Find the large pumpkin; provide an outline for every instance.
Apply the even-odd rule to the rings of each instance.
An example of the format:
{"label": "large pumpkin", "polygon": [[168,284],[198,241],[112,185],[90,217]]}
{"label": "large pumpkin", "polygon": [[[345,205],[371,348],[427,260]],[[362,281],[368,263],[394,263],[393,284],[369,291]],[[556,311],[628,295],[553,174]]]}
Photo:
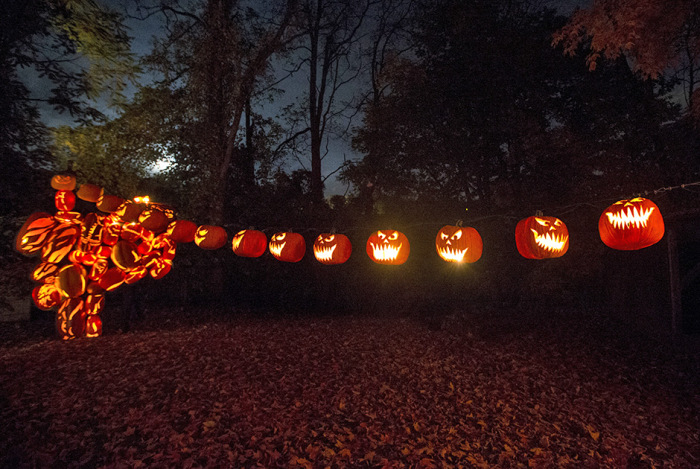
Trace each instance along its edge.
{"label": "large pumpkin", "polygon": [[606,209],[601,215],[598,226],[601,239],[606,246],[619,250],[638,250],[653,245],[663,238],[665,227],[663,218],[656,204],[648,199],[639,197],[626,200],[620,200]]}
{"label": "large pumpkin", "polygon": [[445,261],[459,263],[463,262],[472,263],[480,259],[483,251],[483,241],[477,230],[471,227],[445,225],[438,231],[435,242],[438,255]]}
{"label": "large pumpkin", "polygon": [[102,187],[92,184],[87,183],[80,186],[77,192],[77,197],[82,200],[89,202],[96,203],[99,199],[104,193],[104,191]]}
{"label": "large pumpkin", "polygon": [[195,223],[188,220],[176,220],[169,224],[166,232],[170,235],[171,239],[177,243],[188,243],[193,242],[197,231],[197,226]]}
{"label": "large pumpkin", "polygon": [[256,258],[261,256],[265,251],[267,247],[267,236],[262,232],[257,230],[250,229],[240,231],[232,238],[232,249],[235,254],[242,257]]}
{"label": "large pumpkin", "polygon": [[227,235],[225,229],[219,226],[206,225],[198,226],[194,239],[196,245],[205,250],[215,250],[221,248],[226,243]]}
{"label": "large pumpkin", "polygon": [[15,240],[15,249],[19,252],[27,256],[32,256],[36,254],[41,250],[54,229],[58,224],[54,218],[50,214],[43,212],[36,212],[30,216],[20,229]]}
{"label": "large pumpkin", "polygon": [[53,231],[46,241],[45,245],[42,249],[42,259],[47,262],[54,263],[58,263],[62,261],[64,257],[68,255],[80,237],[81,229],[80,225],[58,225]]}
{"label": "large pumpkin", "polygon": [[352,246],[348,237],[342,234],[326,233],[322,233],[315,240],[313,248],[314,255],[317,260],[323,264],[330,265],[335,265],[345,263],[350,257],[352,250]]}
{"label": "large pumpkin", "polygon": [[279,232],[272,236],[269,243],[269,252],[278,260],[286,262],[298,262],[304,257],[306,249],[305,241],[302,235],[298,233],[288,232]]}
{"label": "large pumpkin", "polygon": [[371,260],[378,264],[395,265],[403,264],[408,258],[410,251],[410,245],[406,236],[401,232],[394,230],[378,230],[369,236],[366,246],[366,251]]}
{"label": "large pumpkin", "polygon": [[568,229],[564,223],[559,219],[555,217],[543,216],[532,216],[527,218],[520,220],[516,227],[515,234],[516,244],[518,252],[524,257],[530,259],[538,259],[555,258],[563,256],[567,252],[569,245],[569,236]]}
{"label": "large pumpkin", "polygon": [[87,275],[85,269],[78,265],[73,264],[69,264],[60,269],[55,280],[55,285],[64,298],[75,298],[79,297],[85,293],[87,284]]}

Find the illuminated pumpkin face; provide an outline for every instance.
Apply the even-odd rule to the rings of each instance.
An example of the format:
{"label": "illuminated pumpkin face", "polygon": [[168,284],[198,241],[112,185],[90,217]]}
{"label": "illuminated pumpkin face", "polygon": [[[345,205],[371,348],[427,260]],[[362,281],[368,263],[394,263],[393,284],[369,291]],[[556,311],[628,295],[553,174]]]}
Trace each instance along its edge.
{"label": "illuminated pumpkin face", "polygon": [[100,211],[108,213],[116,212],[122,205],[125,201],[121,198],[117,196],[111,195],[103,195],[96,201],[96,206]]}
{"label": "illuminated pumpkin face", "polygon": [[221,226],[202,225],[196,231],[194,239],[196,245],[205,250],[215,250],[221,248],[226,243],[227,237],[226,231]]}
{"label": "illuminated pumpkin face", "polygon": [[297,233],[289,232],[281,232],[273,235],[270,240],[269,247],[270,253],[278,260],[285,262],[298,262],[305,256],[306,246],[303,236]]}
{"label": "illuminated pumpkin face", "polygon": [[68,173],[61,174],[57,174],[53,176],[50,183],[52,188],[56,190],[60,190],[73,191],[76,186],[76,178],[74,174]]}
{"label": "illuminated pumpkin face", "polygon": [[313,248],[314,255],[317,260],[323,264],[330,265],[335,265],[345,263],[350,257],[352,250],[351,244],[347,236],[342,234],[322,233],[315,240]]}
{"label": "illuminated pumpkin face", "polygon": [[78,265],[70,264],[61,268],[58,273],[55,281],[55,285],[61,293],[63,297],[74,298],[81,296],[86,290],[87,280],[87,276],[84,268]]}
{"label": "illuminated pumpkin face", "polygon": [[193,242],[197,231],[197,225],[191,221],[185,220],[177,220],[170,223],[166,231],[174,242],[179,243],[186,243]]}
{"label": "illuminated pumpkin face", "polygon": [[19,252],[26,256],[31,256],[35,255],[41,250],[54,229],[58,224],[50,214],[42,212],[38,212],[31,215],[18,232],[15,242],[15,249]]}
{"label": "illuminated pumpkin face", "polygon": [[32,298],[37,308],[46,311],[51,309],[60,303],[62,298],[60,292],[54,284],[47,283],[34,288],[32,292]]}
{"label": "illuminated pumpkin face", "polygon": [[86,317],[85,326],[85,337],[90,338],[94,338],[98,337],[102,335],[102,322],[99,316],[94,315]]}
{"label": "illuminated pumpkin face", "polygon": [[93,203],[96,203],[103,194],[104,190],[99,186],[92,184],[82,184],[79,188],[77,192],[77,197],[82,200]]}
{"label": "illuminated pumpkin face", "polygon": [[650,200],[641,197],[632,199],[619,201],[607,208],[600,217],[598,226],[601,239],[605,245],[614,249],[623,250],[637,250],[653,245],[662,239],[665,229],[663,218],[656,204]]}
{"label": "illuminated pumpkin face", "polygon": [[76,225],[60,225],[52,232],[42,250],[42,260],[52,263],[59,263],[64,257],[68,255],[79,238],[80,234],[80,226]]}
{"label": "illuminated pumpkin face", "polygon": [[475,262],[481,257],[483,250],[483,241],[477,230],[471,227],[464,227],[447,225],[441,228],[436,237],[436,250],[439,256],[444,260],[448,262],[460,263],[462,262],[471,263]]}
{"label": "illuminated pumpkin face", "polygon": [[58,266],[59,265],[47,262],[42,262],[36,267],[32,273],[31,277],[35,282],[46,283],[53,283],[58,272]]}
{"label": "illuminated pumpkin face", "polygon": [[403,233],[392,230],[380,230],[373,233],[368,239],[366,247],[366,251],[371,260],[379,264],[396,265],[403,264],[408,258],[410,251],[410,245],[407,238]]}
{"label": "illuminated pumpkin face", "polygon": [[75,207],[76,197],[74,192],[69,190],[58,190],[55,195],[55,205],[57,210],[64,211],[70,211]]}
{"label": "illuminated pumpkin face", "polygon": [[530,259],[538,259],[555,258],[563,256],[567,252],[569,245],[569,236],[568,229],[562,221],[555,217],[533,216],[521,220],[517,225],[515,231],[516,245],[519,253],[524,257]]}
{"label": "illuminated pumpkin face", "polygon": [[263,232],[256,230],[242,230],[237,233],[232,240],[232,249],[235,254],[242,257],[256,258],[261,256],[265,251],[267,247],[267,237]]}
{"label": "illuminated pumpkin face", "polygon": [[60,305],[56,318],[56,328],[63,340],[70,340],[82,336],[85,324],[85,314],[83,310],[83,300],[79,298],[69,298]]}

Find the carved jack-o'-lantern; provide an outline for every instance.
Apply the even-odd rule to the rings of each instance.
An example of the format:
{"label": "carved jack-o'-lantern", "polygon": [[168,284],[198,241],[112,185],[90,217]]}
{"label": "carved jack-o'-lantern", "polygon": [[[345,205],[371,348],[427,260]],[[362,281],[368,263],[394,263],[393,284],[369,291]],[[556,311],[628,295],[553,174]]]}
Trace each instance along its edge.
{"label": "carved jack-o'-lantern", "polygon": [[256,258],[261,256],[265,251],[267,247],[267,237],[263,232],[252,229],[239,231],[232,239],[232,251],[238,256],[243,257]]}
{"label": "carved jack-o'-lantern", "polygon": [[61,173],[53,176],[50,182],[51,187],[56,190],[60,190],[73,191],[76,186],[76,179],[75,174],[71,173]]}
{"label": "carved jack-o'-lantern", "polygon": [[393,230],[380,230],[371,234],[366,245],[366,251],[368,255],[376,264],[399,265],[404,263],[408,258],[410,251],[410,245],[408,239],[403,233]]}
{"label": "carved jack-o'-lantern", "polygon": [[480,259],[483,251],[483,241],[477,230],[471,227],[466,227],[447,225],[438,230],[435,243],[438,255],[445,261],[459,263],[463,262],[472,263]]}
{"label": "carved jack-o'-lantern", "polygon": [[81,265],[70,264],[61,268],[58,273],[55,281],[55,285],[64,297],[73,298],[81,296],[86,291],[87,277],[85,270]]}
{"label": "carved jack-o'-lantern", "polygon": [[221,248],[226,243],[227,237],[226,231],[221,226],[203,225],[196,230],[194,240],[196,245],[205,250],[215,250]]}
{"label": "carved jack-o'-lantern", "polygon": [[56,327],[63,340],[68,340],[82,336],[85,324],[85,314],[83,310],[83,300],[80,298],[69,298],[62,302],[57,313],[56,320]]}
{"label": "carved jack-o'-lantern", "polygon": [[170,235],[171,239],[177,243],[189,243],[194,241],[195,236],[197,229],[197,225],[191,221],[185,220],[176,220],[169,224],[166,232]]}
{"label": "carved jack-o'-lantern", "polygon": [[298,262],[304,257],[306,249],[305,240],[301,234],[290,232],[279,232],[272,236],[269,243],[269,252],[278,260],[286,262]]}
{"label": "carved jack-o'-lantern", "polygon": [[121,207],[125,200],[117,196],[111,195],[102,195],[96,203],[96,207],[103,212],[110,213],[114,212]]}
{"label": "carved jack-o'-lantern", "polygon": [[38,253],[43,247],[46,241],[50,236],[53,230],[58,224],[50,214],[43,212],[36,212],[30,216],[20,229],[16,237],[15,244],[15,249],[19,252],[26,256],[32,256]]}
{"label": "carved jack-o'-lantern", "polygon": [[516,227],[515,233],[516,245],[519,253],[524,257],[530,259],[536,259],[555,258],[563,256],[567,252],[569,245],[569,236],[568,229],[564,223],[556,217],[540,216],[533,216],[520,220]]}
{"label": "carved jack-o'-lantern", "polygon": [[352,250],[352,246],[350,240],[344,234],[322,233],[315,240],[313,248],[314,255],[317,260],[323,264],[330,265],[335,265],[345,263],[350,257]]}
{"label": "carved jack-o'-lantern", "polygon": [[55,195],[55,206],[57,210],[62,211],[71,211],[75,207],[76,197],[74,191],[64,190],[58,190]]}
{"label": "carved jack-o'-lantern", "polygon": [[56,306],[61,302],[62,298],[61,294],[54,284],[50,283],[45,283],[47,284],[40,285],[34,288],[32,292],[32,298],[37,308],[46,311],[51,309]]}
{"label": "carved jack-o'-lantern", "polygon": [[46,262],[42,262],[37,265],[32,273],[31,277],[33,281],[43,283],[53,283],[58,272],[59,267],[57,264]]}
{"label": "carved jack-o'-lantern", "polygon": [[62,261],[64,257],[68,255],[80,236],[80,225],[58,225],[53,231],[46,241],[45,245],[42,249],[42,260],[52,263],[58,263]]}
{"label": "carved jack-o'-lantern", "polygon": [[84,332],[86,337],[90,338],[94,338],[98,337],[102,335],[102,322],[98,315],[87,316],[85,323],[85,328]]}
{"label": "carved jack-o'-lantern", "polygon": [[145,228],[157,234],[165,231],[171,221],[164,212],[154,207],[144,210],[139,216],[139,223]]}
{"label": "carved jack-o'-lantern", "polygon": [[124,240],[120,240],[113,248],[111,252],[110,258],[117,267],[123,270],[127,270],[135,268],[138,264],[141,257],[137,251],[137,247],[132,242]]}
{"label": "carved jack-o'-lantern", "polygon": [[628,200],[620,200],[606,209],[600,217],[598,226],[601,239],[608,247],[620,250],[637,250],[653,245],[663,238],[665,227],[663,218],[656,204],[648,199],[639,197]]}

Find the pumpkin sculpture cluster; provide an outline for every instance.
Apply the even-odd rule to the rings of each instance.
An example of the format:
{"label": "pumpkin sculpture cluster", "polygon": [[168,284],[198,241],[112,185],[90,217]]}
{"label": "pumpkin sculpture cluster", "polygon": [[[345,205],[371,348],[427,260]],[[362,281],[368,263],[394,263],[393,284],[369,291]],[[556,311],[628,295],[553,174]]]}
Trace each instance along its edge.
{"label": "pumpkin sculpture cluster", "polygon": [[43,310],[57,309],[56,326],[62,339],[73,339],[79,337],[96,337],[102,334],[102,323],[99,315],[105,305],[105,293],[125,284],[133,284],[148,275],[158,280],[170,272],[176,249],[176,242],[188,242],[194,239],[194,224],[184,220],[176,220],[174,212],[170,207],[150,202],[147,197],[130,201],[104,194],[98,186],[83,184],[77,192],[77,197],[88,202],[94,202],[101,213],[82,214],[73,210],[76,202],[75,177],[69,173],[52,177],[51,186],[56,189],[55,204],[57,211],[54,215],[42,212],[31,215],[17,234],[15,248],[26,256],[40,256],[41,260],[32,273],[32,279],[39,284],[31,294],[37,307]]}

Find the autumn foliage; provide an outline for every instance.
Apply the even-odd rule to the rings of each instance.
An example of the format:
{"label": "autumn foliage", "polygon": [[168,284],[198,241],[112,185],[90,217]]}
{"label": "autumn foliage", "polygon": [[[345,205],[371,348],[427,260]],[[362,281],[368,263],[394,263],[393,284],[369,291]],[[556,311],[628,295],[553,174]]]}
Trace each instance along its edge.
{"label": "autumn foliage", "polygon": [[129,334],[108,334],[96,340],[67,342],[15,336],[27,330],[3,329],[0,359],[1,405],[0,458],[1,467],[112,467],[369,468],[438,467],[555,468],[696,467],[700,461],[700,398],[697,363],[673,358],[648,343],[621,338],[614,324],[604,321],[601,328],[571,324],[505,322],[496,315],[454,318],[440,330],[415,320],[358,318],[314,319],[248,318],[205,320],[205,312],[193,313],[190,321],[169,322],[170,311]]}

